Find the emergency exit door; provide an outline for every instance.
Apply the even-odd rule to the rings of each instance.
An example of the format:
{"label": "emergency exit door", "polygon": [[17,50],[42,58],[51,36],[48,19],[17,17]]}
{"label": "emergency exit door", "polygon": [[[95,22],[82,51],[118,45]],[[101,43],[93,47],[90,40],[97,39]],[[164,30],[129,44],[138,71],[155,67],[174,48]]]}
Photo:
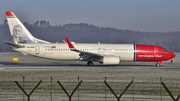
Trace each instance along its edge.
{"label": "emergency exit door", "polygon": [[159,51],[157,47],[155,47],[154,50],[154,54],[156,57],[159,53]]}

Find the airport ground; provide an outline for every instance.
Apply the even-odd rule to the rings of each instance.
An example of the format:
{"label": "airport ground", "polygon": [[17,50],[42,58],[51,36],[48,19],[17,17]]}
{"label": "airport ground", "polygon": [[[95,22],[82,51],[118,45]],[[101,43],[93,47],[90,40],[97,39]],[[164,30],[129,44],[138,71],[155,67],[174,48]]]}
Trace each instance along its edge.
{"label": "airport ground", "polygon": [[[173,59],[174,63],[172,64],[170,60],[165,63],[160,65],[160,67],[155,67],[156,63],[152,62],[123,62],[119,65],[103,65],[95,62],[95,66],[91,67],[86,66],[86,62],[68,61],[49,60],[31,56],[28,55],[26,56],[20,53],[14,52],[9,53],[0,53],[0,89],[1,91],[0,96],[0,100],[5,101],[22,101],[22,92],[13,81],[18,81],[22,86],[23,76],[25,79],[25,84],[30,87],[28,88],[29,93],[37,83],[41,80],[43,81],[39,89],[35,91],[31,97],[32,101],[36,101],[38,98],[38,101],[50,101],[50,79],[52,76],[52,85],[54,85],[52,88],[52,100],[55,101],[59,100],[62,101],[66,101],[69,99],[57,83],[58,79],[63,84],[70,94],[78,83],[78,79],[84,81],[80,87],[80,94],[79,98],[77,92],[73,95],[75,100],[80,99],[80,101],[98,101],[96,100],[103,101],[115,101],[116,99],[107,87],[105,92],[104,89],[104,82],[105,80],[110,83],[110,84],[117,94],[118,96],[131,80],[135,82],[123,96],[122,99],[126,101],[132,101],[133,98],[136,101],[170,101],[171,98],[159,82],[163,81],[168,86],[175,97],[179,96],[180,88],[180,53],[175,53],[176,57]],[[18,58],[18,61],[13,61],[13,58]],[[107,92],[107,95],[104,94]],[[27,99],[25,95],[25,99]]]}
{"label": "airport ground", "polygon": [[[24,55],[18,52],[1,52],[0,55],[0,68],[2,69],[6,69],[6,67],[14,67],[12,66],[18,67],[16,66],[23,68],[23,67],[26,68],[25,66],[46,66],[44,67],[51,66],[55,66],[55,67],[59,66],[59,68],[63,68],[61,67],[65,66],[65,68],[72,67],[80,67],[85,68],[82,66],[85,66],[87,68],[92,68],[87,66],[87,62],[75,61],[65,61],[53,60],[41,58],[28,55]],[[161,65],[160,67],[156,67],[156,62],[139,62],[133,61],[135,62],[129,62],[121,61],[120,65],[103,65],[97,62],[94,62],[95,66],[93,68],[99,68],[116,67],[122,68],[127,67],[145,67],[147,66],[153,68],[151,67],[157,68],[166,67],[170,66],[172,68],[178,68],[178,67],[180,64],[180,53],[175,53],[176,55],[176,57],[172,59],[167,61],[166,63],[160,64]],[[18,61],[13,61],[13,58],[18,58]],[[172,61],[170,60],[173,60],[173,64],[171,63]],[[16,69],[15,67],[14,69]]]}

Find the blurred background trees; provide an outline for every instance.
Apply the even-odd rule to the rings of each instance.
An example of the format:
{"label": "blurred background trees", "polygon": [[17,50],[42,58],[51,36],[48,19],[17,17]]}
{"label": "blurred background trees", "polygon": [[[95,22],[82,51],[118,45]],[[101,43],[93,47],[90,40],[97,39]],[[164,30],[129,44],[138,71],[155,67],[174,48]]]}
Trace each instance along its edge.
{"label": "blurred background trees", "polygon": [[[180,31],[178,32],[147,32],[135,31],[119,29],[112,28],[106,27],[101,27],[87,24],[83,23],[76,24],[56,25],[52,25],[47,21],[43,20],[39,20],[34,23],[35,24],[29,24],[27,21],[23,23],[33,36],[38,38],[44,40],[51,42],[57,42],[62,43],[62,39],[68,38],[72,41],[76,42],[77,43],[97,43],[97,42],[113,44],[140,44],[155,45],[163,47],[173,52],[180,52],[180,39],[179,41],[180,35]],[[1,42],[0,47],[0,52],[2,52],[13,51],[9,48],[10,47],[1,41],[11,41],[12,41],[8,25],[7,20],[4,20],[4,23],[0,25],[0,42]]]}

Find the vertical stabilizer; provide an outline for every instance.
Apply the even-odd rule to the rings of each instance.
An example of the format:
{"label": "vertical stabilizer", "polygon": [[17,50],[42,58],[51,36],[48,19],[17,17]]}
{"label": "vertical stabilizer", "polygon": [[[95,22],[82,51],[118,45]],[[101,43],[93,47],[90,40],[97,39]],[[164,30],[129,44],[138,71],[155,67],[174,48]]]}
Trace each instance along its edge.
{"label": "vertical stabilizer", "polygon": [[42,40],[36,38],[31,35],[31,34],[21,22],[16,16],[13,12],[7,11],[6,14],[9,27],[12,38],[14,43],[17,44],[33,43],[49,43],[49,42]]}

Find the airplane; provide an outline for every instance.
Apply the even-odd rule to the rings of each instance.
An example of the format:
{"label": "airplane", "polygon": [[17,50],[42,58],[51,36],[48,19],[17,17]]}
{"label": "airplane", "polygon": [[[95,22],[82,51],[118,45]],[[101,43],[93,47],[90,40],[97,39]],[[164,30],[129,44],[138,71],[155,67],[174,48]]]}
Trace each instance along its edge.
{"label": "airplane", "polygon": [[13,42],[3,41],[7,44],[10,45],[11,49],[22,53],[44,58],[61,60],[80,61],[87,61],[87,65],[89,66],[93,66],[95,64],[92,62],[98,62],[107,65],[116,65],[120,64],[121,61],[140,61],[157,62],[156,66],[159,66],[159,63],[165,63],[166,61],[175,57],[175,54],[162,47],[151,45],[130,44],[101,44],[99,41],[98,44],[94,44],[76,43],[72,42],[67,38],[66,37],[66,42],[60,43],[52,43],[34,37],[26,28],[16,16],[13,12],[7,10],[6,14],[9,27]]}

